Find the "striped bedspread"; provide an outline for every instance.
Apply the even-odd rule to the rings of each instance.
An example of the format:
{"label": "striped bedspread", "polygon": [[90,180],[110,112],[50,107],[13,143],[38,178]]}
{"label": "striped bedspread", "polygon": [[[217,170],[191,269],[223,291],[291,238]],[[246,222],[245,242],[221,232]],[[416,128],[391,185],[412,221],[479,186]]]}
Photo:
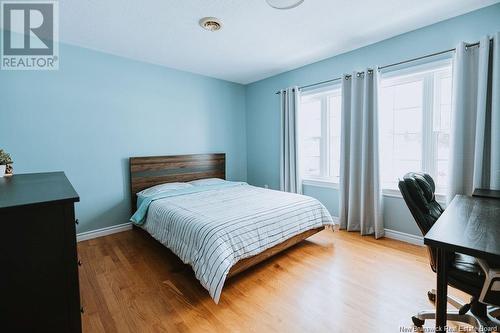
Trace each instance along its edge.
{"label": "striped bedspread", "polygon": [[320,202],[310,197],[255,187],[244,183],[234,183],[234,186],[213,187],[193,193],[181,193],[152,201],[149,206],[146,219],[142,227],[156,239],[175,253],[183,262],[191,265],[197,278],[209,292],[214,301],[218,303],[226,277],[231,267],[240,260],[260,253],[304,231],[323,226],[333,224],[331,216]]}

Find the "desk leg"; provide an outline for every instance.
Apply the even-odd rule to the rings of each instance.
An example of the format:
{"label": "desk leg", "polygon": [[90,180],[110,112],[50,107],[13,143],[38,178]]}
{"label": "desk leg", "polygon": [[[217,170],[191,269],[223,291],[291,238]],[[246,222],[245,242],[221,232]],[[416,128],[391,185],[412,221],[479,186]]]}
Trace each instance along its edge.
{"label": "desk leg", "polygon": [[443,249],[437,249],[437,270],[436,303],[436,332],[445,332],[445,327],[447,323],[447,286],[448,264],[449,252]]}

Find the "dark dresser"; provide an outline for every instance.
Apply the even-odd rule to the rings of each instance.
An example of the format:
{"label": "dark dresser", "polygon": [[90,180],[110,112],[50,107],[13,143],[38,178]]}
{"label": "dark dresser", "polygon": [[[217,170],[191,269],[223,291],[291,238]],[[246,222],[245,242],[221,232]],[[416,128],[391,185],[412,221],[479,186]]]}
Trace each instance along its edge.
{"label": "dark dresser", "polygon": [[81,310],[79,290],[74,204],[80,200],[78,195],[63,172],[23,174],[0,178],[0,332],[81,332]]}

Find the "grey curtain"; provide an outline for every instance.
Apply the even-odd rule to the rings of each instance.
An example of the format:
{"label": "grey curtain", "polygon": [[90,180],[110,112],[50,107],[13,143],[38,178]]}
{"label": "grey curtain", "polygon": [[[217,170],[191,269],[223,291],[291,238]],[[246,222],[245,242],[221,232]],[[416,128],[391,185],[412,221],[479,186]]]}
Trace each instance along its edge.
{"label": "grey curtain", "polygon": [[352,231],[360,231],[362,235],[375,234],[376,238],[382,237],[384,233],[382,214],[382,198],[380,186],[378,140],[378,100],[377,96],[378,84],[378,72],[368,70],[364,73],[355,73],[349,76],[344,76],[342,83],[341,148],[340,185],[340,211],[339,215],[340,227]]}
{"label": "grey curtain", "polygon": [[488,37],[481,38],[479,46],[467,47],[465,43],[460,43],[457,48],[454,60],[452,117],[451,134],[451,150],[450,162],[448,202],[457,194],[471,195],[475,188],[483,188],[500,189],[500,33],[495,33],[492,43]]}
{"label": "grey curtain", "polygon": [[300,173],[298,155],[298,139],[297,130],[298,126],[297,121],[298,108],[300,104],[299,101],[299,97],[300,93],[298,87],[293,87],[282,90],[280,95],[281,99],[281,138],[280,161],[280,189],[283,191],[297,193],[302,193],[302,186],[300,178]]}

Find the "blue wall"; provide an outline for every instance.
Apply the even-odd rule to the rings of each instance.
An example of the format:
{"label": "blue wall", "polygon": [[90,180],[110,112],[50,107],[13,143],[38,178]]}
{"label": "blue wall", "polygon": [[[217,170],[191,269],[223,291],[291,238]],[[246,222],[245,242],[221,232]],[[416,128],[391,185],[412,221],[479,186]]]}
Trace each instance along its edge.
{"label": "blue wall", "polygon": [[246,180],[245,88],[241,85],[126,59],[77,47],[60,45],[60,71],[0,71],[0,147],[11,153],[16,173],[64,170],[81,197],[81,202],[77,204],[77,216],[80,220],[78,232],[90,230],[127,222],[130,214],[128,183],[128,156],[137,156],[219,152],[227,153],[227,174],[229,179]]}
{"label": "blue wall", "polygon": [[[500,3],[477,11],[429,26],[374,44],[312,64],[246,86],[248,182],[261,186],[266,184],[273,188],[279,188],[279,136],[280,130],[279,99],[275,93],[279,89],[294,85],[305,85],[337,77],[353,71],[388,64],[455,47],[461,41],[478,41],[480,37],[500,30]],[[385,223],[386,228],[417,235],[420,234],[401,198],[387,196],[384,201]],[[338,198],[337,190],[307,186],[305,193],[316,197],[324,203],[334,215],[338,210]]]}
{"label": "blue wall", "polygon": [[[81,196],[81,201],[77,206],[77,215],[81,222],[78,231],[86,231],[127,222],[129,215],[128,171],[127,160],[129,156],[215,152],[227,152],[227,178],[235,180],[247,180],[252,184],[262,186],[266,184],[273,188],[279,188],[279,100],[273,92],[286,86],[307,84],[339,76],[343,73],[402,60],[453,47],[461,40],[476,41],[483,35],[500,30],[500,4],[493,6],[399,36],[344,54],[263,80],[246,86],[139,62],[86,49],[64,45],[60,46],[60,70],[51,72],[31,71],[0,71],[0,146],[12,154],[16,173],[64,170]],[[387,197],[384,204],[386,228],[419,234],[401,198]],[[304,193],[316,197],[326,205],[334,216],[338,216],[338,193],[335,189],[305,186]]]}

